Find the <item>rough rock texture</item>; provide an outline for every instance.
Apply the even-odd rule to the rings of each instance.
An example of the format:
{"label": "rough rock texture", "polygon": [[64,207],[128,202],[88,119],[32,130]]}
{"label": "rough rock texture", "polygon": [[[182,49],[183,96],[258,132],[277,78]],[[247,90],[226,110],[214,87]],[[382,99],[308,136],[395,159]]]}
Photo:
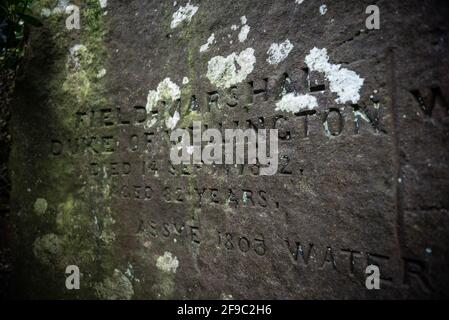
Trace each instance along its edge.
{"label": "rough rock texture", "polygon": [[[426,298],[449,297],[449,220],[448,119],[449,85],[448,5],[443,1],[377,1],[381,15],[380,30],[365,30],[366,10],[371,1],[254,1],[189,1],[172,1],[110,0],[103,9],[98,0],[72,1],[81,8],[81,30],[66,30],[66,15],[55,13],[44,19],[45,27],[33,31],[23,71],[18,80],[11,122],[13,143],[11,155],[14,271],[11,296],[25,298],[104,298],[108,299],[235,298]],[[196,119],[209,128],[275,128],[279,130],[279,170],[274,176],[261,176],[257,165],[171,165],[169,136],[172,128],[190,128]],[[366,290],[364,269],[370,264],[380,266],[381,290]],[[77,265],[81,272],[81,290],[66,290],[65,271],[67,265]],[[294,47],[270,60],[268,50],[288,40]],[[294,101],[317,101],[316,106],[305,105],[299,109],[290,104],[275,110],[282,98]],[[324,48],[328,58],[320,66],[305,62]],[[57,1],[39,1],[35,12],[54,7]],[[200,52],[213,33],[215,40]],[[319,13],[322,4],[328,7],[324,14]]]}

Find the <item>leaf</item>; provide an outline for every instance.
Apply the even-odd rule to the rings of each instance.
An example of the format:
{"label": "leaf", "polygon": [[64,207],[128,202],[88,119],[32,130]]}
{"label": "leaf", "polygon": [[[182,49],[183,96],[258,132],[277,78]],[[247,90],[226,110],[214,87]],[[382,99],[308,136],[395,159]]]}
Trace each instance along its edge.
{"label": "leaf", "polygon": [[38,19],[30,15],[25,14],[21,13],[17,13],[17,16],[21,19],[26,23],[36,27],[40,27],[43,26],[43,23]]}

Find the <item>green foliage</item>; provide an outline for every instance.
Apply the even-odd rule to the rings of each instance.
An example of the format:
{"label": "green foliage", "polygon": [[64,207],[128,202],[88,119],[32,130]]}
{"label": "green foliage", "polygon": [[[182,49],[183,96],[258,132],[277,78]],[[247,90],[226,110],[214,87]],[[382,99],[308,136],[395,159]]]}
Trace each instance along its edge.
{"label": "green foliage", "polygon": [[29,26],[39,27],[42,26],[42,22],[32,15],[31,5],[34,0],[0,0],[0,63],[1,67],[14,67],[17,63],[18,59],[22,56],[26,32]]}

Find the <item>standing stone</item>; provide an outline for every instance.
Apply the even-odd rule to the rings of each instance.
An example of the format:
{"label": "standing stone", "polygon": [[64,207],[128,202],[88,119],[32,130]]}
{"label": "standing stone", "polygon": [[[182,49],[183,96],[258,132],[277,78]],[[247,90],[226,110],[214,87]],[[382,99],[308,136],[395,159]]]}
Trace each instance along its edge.
{"label": "standing stone", "polygon": [[[449,218],[448,117],[449,87],[448,6],[438,1],[388,1],[380,3],[380,29],[367,30],[365,26],[367,1],[190,1],[86,1],[71,1],[80,8],[81,29],[66,30],[64,2],[39,0],[34,9],[43,15],[44,27],[32,31],[13,105],[11,125],[13,143],[11,160],[14,239],[14,297],[30,298],[176,299],[341,298],[432,298],[449,296]],[[201,121],[203,129],[279,129],[279,166],[275,175],[261,176],[259,165],[173,165],[170,161],[170,133],[177,128],[192,129],[193,121]],[[65,270],[68,265],[77,265],[81,271],[80,291],[65,288]],[[367,290],[365,269],[369,264],[380,267],[380,290]]]}

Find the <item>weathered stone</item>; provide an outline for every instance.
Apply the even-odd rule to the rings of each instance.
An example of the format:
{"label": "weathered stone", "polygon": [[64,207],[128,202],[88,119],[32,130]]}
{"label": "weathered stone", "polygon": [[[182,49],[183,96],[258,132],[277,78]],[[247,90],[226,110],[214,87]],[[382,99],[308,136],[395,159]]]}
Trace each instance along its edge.
{"label": "weathered stone", "polygon": [[[55,1],[40,1],[34,10],[45,13],[44,27],[32,31],[12,112],[12,207],[15,225],[13,296],[49,298],[162,299],[181,298],[411,298],[448,297],[449,291],[448,207],[449,176],[448,119],[449,85],[448,6],[439,1],[388,1],[380,3],[380,30],[365,30],[367,1],[326,2],[308,1],[184,1],[99,1],[71,1],[81,9],[81,30],[65,30],[65,15],[54,11]],[[279,130],[279,169],[274,176],[260,176],[258,165],[170,165],[170,132],[176,128],[191,128],[194,121],[202,121],[204,128],[262,128]],[[381,290],[368,290],[365,286],[365,268],[372,263],[381,267]],[[81,290],[65,289],[65,267],[76,264],[81,272]]]}

